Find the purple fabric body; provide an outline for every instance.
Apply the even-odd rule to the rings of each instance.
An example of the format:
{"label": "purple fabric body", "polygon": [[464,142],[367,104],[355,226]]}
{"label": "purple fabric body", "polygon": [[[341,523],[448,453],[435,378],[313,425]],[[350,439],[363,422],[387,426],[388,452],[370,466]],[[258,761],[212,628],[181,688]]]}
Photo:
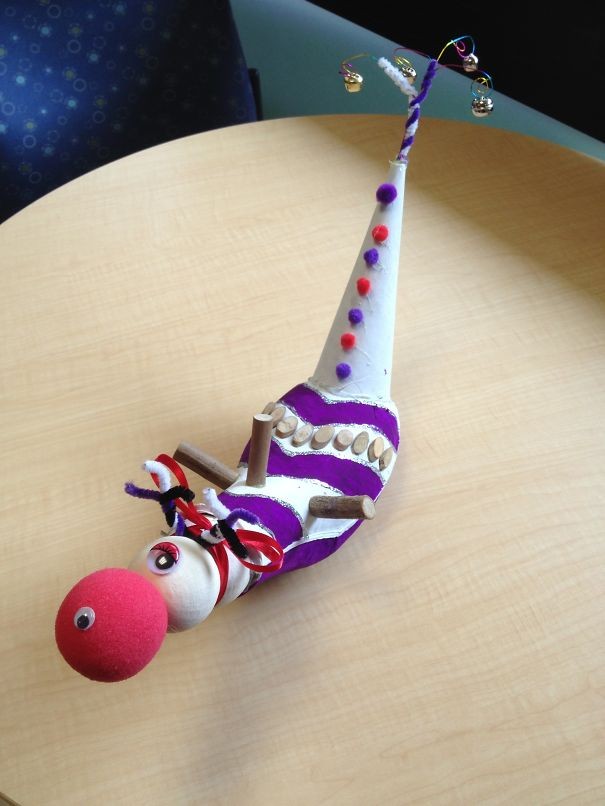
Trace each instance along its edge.
{"label": "purple fabric body", "polygon": [[302,526],[296,514],[288,507],[273,499],[260,496],[240,496],[227,492],[223,492],[217,497],[227,508],[244,507],[258,515],[261,523],[273,533],[283,549],[293,542],[301,538],[302,534]]}
{"label": "purple fabric body", "polygon": [[[278,441],[274,439],[271,443],[268,464],[268,475],[289,476],[295,478],[311,478],[316,479],[338,489],[345,495],[369,495],[375,500],[381,492],[383,485],[381,477],[372,469],[355,461],[330,455],[318,453],[295,455],[288,455],[282,450]],[[247,464],[249,453],[249,442],[239,460]],[[239,505],[246,507],[245,503]]]}
{"label": "purple fabric body", "polygon": [[364,521],[357,521],[354,525],[337,537],[329,539],[320,539],[300,544],[285,554],[284,563],[280,570],[272,573],[262,575],[259,583],[286,572],[297,570],[314,564],[324,559],[336,551],[359,527]]}
{"label": "purple fabric body", "polygon": [[399,444],[399,430],[397,418],[393,412],[376,404],[359,402],[341,402],[333,403],[325,401],[320,394],[304,384],[300,384],[292,389],[281,398],[282,402],[298,414],[300,418],[316,426],[341,423],[347,425],[367,425],[381,432],[397,450]]}
{"label": "purple fabric body", "polygon": [[[264,526],[272,532],[282,547],[285,548],[302,537],[302,525],[292,510],[275,500],[258,496],[239,496],[224,492],[218,496],[222,503],[229,508],[243,506],[256,512],[259,516]],[[262,575],[257,584],[284,573],[314,564],[324,559],[338,549],[363,522],[359,521],[335,538],[317,540],[302,544],[285,553],[282,568],[278,571]]]}
{"label": "purple fabric body", "polygon": [[[339,490],[346,495],[368,495],[376,500],[383,488],[383,480],[378,472],[352,459],[316,452],[287,454],[278,439],[272,439],[268,463],[268,475],[319,480]],[[340,424],[352,426],[370,426],[384,435],[397,450],[399,443],[399,430],[396,415],[391,411],[376,404],[353,401],[331,403],[305,384],[300,384],[282,397],[281,402],[293,410],[301,419],[314,425]],[[240,496],[227,491],[220,494],[219,498],[228,509],[242,507],[256,514],[264,527],[271,531],[284,549],[301,539],[303,530],[299,517],[285,502],[262,496]],[[274,576],[319,562],[337,550],[363,522],[358,521],[334,538],[322,538],[303,543],[286,552],[282,568],[276,572],[262,575],[259,581],[263,582]],[[247,464],[249,453],[249,442],[244,450],[240,461]]]}

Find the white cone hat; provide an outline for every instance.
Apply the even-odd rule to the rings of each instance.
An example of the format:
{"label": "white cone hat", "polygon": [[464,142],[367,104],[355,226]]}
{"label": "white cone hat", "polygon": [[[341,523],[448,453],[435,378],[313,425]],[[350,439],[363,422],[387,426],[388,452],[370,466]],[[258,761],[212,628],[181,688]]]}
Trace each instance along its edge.
{"label": "white cone hat", "polygon": [[377,205],[359,254],[314,374],[310,379],[310,384],[338,396],[390,400],[394,330],[397,301],[397,283],[399,266],[406,166],[406,162],[392,161],[385,185],[381,185],[376,192]]}

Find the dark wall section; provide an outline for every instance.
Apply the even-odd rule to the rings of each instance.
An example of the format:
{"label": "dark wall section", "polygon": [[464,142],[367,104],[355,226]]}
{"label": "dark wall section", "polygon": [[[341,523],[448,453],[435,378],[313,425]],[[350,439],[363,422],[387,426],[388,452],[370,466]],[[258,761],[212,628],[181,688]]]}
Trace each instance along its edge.
{"label": "dark wall section", "polygon": [[435,56],[450,38],[469,33],[475,38],[481,66],[492,75],[496,90],[600,140],[605,140],[605,71],[604,66],[605,4],[575,2],[563,6],[562,14],[554,12],[552,4],[514,3],[490,5],[457,1],[444,7],[436,7],[431,4],[416,5],[411,3],[353,4],[348,0],[312,0],[315,4],[407,47]]}

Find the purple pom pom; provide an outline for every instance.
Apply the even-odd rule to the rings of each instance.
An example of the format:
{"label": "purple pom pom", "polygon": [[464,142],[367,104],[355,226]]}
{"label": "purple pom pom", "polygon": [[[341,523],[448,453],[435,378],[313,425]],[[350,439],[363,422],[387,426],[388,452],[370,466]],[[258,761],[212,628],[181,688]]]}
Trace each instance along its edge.
{"label": "purple pom pom", "polygon": [[336,367],[336,373],[337,377],[341,380],[345,380],[347,378],[351,375],[351,367],[349,364],[342,362],[344,363],[339,363]]}
{"label": "purple pom pom", "polygon": [[379,202],[383,204],[387,205],[391,203],[396,199],[397,195],[397,190],[394,184],[386,183],[379,186],[376,192],[376,197]]}
{"label": "purple pom pom", "polygon": [[361,309],[357,308],[353,308],[349,310],[348,315],[349,322],[354,325],[357,325],[363,322],[363,313]]}
{"label": "purple pom pom", "polygon": [[378,263],[379,257],[379,253],[377,249],[372,248],[364,252],[363,256],[365,261],[368,266],[374,266]]}

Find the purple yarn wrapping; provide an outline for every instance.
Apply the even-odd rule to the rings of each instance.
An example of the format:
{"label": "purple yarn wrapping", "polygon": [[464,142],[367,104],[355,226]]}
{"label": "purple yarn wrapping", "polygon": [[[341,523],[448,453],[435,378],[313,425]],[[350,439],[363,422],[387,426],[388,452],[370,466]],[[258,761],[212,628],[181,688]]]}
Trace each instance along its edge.
{"label": "purple yarn wrapping", "polygon": [[[431,59],[428,64],[418,96],[410,102],[410,107],[411,111],[405,125],[406,134],[409,127],[418,121],[420,114],[420,106],[427,96],[438,68],[438,63],[436,59]],[[405,149],[411,147],[414,142],[414,135],[404,136],[398,157],[399,160],[404,157],[403,152]]]}
{"label": "purple yarn wrapping", "polygon": [[393,184],[389,183],[384,183],[379,186],[376,192],[376,197],[377,201],[383,204],[387,205],[391,203],[396,199],[397,195],[397,189]]}
{"label": "purple yarn wrapping", "polygon": [[348,378],[351,374],[351,366],[347,363],[343,362],[336,365],[336,375],[340,380],[344,380]]}
{"label": "purple yarn wrapping", "polygon": [[348,313],[348,318],[349,322],[353,325],[357,325],[363,322],[364,317],[362,309],[356,308],[351,308]]}
{"label": "purple yarn wrapping", "polygon": [[365,261],[368,266],[375,266],[378,262],[379,258],[379,254],[378,249],[372,248],[364,252],[363,256]]}

